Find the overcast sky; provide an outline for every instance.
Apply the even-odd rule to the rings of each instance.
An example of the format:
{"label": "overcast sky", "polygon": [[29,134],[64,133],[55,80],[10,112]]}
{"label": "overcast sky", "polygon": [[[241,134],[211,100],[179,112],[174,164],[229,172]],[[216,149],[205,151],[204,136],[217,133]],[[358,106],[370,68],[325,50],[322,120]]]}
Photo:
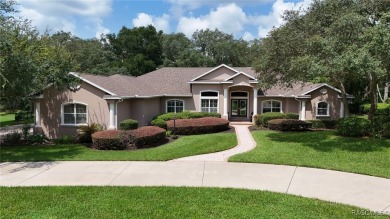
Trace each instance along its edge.
{"label": "overcast sky", "polygon": [[241,1],[223,0],[164,0],[158,1],[150,0],[39,0],[18,0],[18,7],[21,16],[30,20],[42,32],[48,29],[53,33],[61,30],[72,33],[82,38],[99,38],[101,34],[117,33],[123,25],[129,28],[143,26],[152,25],[166,33],[182,32],[189,37],[198,29],[217,28],[238,38],[249,40],[256,38],[265,37],[272,27],[277,27],[282,24],[281,16],[284,10],[291,9],[306,8],[312,0],[245,0]]}

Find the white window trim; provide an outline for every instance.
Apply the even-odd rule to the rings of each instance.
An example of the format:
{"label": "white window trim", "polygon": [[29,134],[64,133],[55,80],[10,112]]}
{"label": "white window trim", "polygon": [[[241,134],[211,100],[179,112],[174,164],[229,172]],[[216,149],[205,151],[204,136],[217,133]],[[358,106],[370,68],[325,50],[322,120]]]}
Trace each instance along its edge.
{"label": "white window trim", "polygon": [[[209,100],[212,99],[217,99],[217,113],[219,113],[219,103],[220,105],[219,96],[219,91],[213,90],[204,90],[200,92],[199,108],[199,112],[202,112],[202,100],[205,99]],[[202,93],[204,93],[205,92],[215,92],[217,93],[217,97],[211,96],[202,97]]]}
{"label": "white window trim", "polygon": [[263,107],[264,109],[263,105],[264,107],[264,102],[268,102],[271,101],[271,105],[272,107],[272,102],[279,102],[280,104],[280,113],[283,113],[283,102],[279,100],[269,99],[271,100],[265,100],[261,101],[261,113],[263,113]]}
{"label": "white window trim", "polygon": [[[316,117],[328,117],[330,116],[329,112],[330,108],[330,104],[326,101],[319,101],[318,103],[317,101],[316,108]],[[325,115],[318,115],[318,105],[321,103],[326,103],[327,105],[327,114]]]}
{"label": "white window trim", "polygon": [[[167,99],[165,103],[166,109],[166,113],[168,113],[168,102],[171,101],[180,101],[183,103],[183,111],[185,111],[185,101],[181,99],[168,99],[168,101]],[[173,113],[177,113],[176,110],[176,106],[177,108],[176,103],[176,102],[175,103],[175,112]]]}
{"label": "white window trim", "polygon": [[[88,104],[81,102],[69,102],[61,104],[61,126],[72,126],[76,127],[84,125],[88,125],[89,118],[88,113],[89,115],[88,110]],[[69,105],[70,104],[78,104],[85,105],[86,107],[86,117],[87,123],[75,124],[65,124],[64,121],[64,107],[65,105]]]}

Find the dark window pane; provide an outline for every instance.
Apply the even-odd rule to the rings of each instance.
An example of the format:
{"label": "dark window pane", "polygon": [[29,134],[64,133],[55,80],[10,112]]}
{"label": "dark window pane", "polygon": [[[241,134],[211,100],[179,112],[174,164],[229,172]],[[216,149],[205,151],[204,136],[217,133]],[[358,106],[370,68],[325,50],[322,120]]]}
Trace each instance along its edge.
{"label": "dark window pane", "polygon": [[76,113],[86,113],[86,106],[85,105],[77,104],[76,105]]}
{"label": "dark window pane", "polygon": [[176,110],[177,113],[181,112],[185,109],[182,107],[177,107]]}
{"label": "dark window pane", "polygon": [[69,105],[65,105],[64,108],[64,113],[74,113],[74,104],[67,104]]}
{"label": "dark window pane", "polygon": [[75,119],[74,114],[64,114],[64,124],[75,124]]}
{"label": "dark window pane", "polygon": [[175,112],[175,108],[173,107],[169,107],[169,105],[167,108],[167,112]]}
{"label": "dark window pane", "polygon": [[272,107],[275,108],[275,107],[280,108],[280,104],[281,106],[280,102],[272,101]]}
{"label": "dark window pane", "polygon": [[270,112],[271,112],[271,108],[263,108],[263,113]]}
{"label": "dark window pane", "polygon": [[328,104],[325,102],[322,102],[318,103],[318,108],[327,108]]}
{"label": "dark window pane", "polygon": [[76,124],[82,124],[87,123],[87,118],[86,114],[76,114]]}
{"label": "dark window pane", "polygon": [[248,93],[246,92],[232,92],[231,96],[234,97],[247,97],[248,95]]}
{"label": "dark window pane", "polygon": [[210,92],[203,92],[202,91],[201,96],[212,96],[217,97],[218,95],[218,93],[217,92],[213,92],[209,91]]}

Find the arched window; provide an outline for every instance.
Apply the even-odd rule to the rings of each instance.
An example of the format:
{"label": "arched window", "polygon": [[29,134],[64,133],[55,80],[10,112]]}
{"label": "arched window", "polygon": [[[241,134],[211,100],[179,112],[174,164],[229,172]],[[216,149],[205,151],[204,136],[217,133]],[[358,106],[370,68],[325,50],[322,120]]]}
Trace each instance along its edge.
{"label": "arched window", "polygon": [[175,99],[170,99],[172,100],[167,100],[166,103],[166,111],[167,113],[171,112],[178,113],[184,111],[184,102],[183,100]]}
{"label": "arched window", "polygon": [[79,103],[70,103],[66,104],[63,104],[61,109],[62,113],[62,124],[67,125],[77,125],[86,124],[88,123],[87,112],[87,105]]}
{"label": "arched window", "polygon": [[201,92],[201,98],[200,96],[201,102],[201,112],[218,112],[218,97],[219,95],[217,91],[205,91]]}
{"label": "arched window", "polygon": [[324,102],[318,102],[317,105],[317,116],[329,116],[329,105],[328,103],[323,101]]}
{"label": "arched window", "polygon": [[282,112],[282,103],[281,101],[273,100],[269,100],[265,101],[262,101],[262,113],[271,112]]}

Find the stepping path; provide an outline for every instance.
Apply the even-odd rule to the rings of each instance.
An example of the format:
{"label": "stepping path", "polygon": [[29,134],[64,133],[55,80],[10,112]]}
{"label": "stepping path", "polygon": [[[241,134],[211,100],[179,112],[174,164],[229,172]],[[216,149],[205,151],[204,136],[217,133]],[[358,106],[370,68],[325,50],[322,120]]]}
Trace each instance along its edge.
{"label": "stepping path", "polygon": [[255,148],[256,144],[248,128],[251,125],[240,125],[236,124],[238,125],[232,125],[235,129],[236,134],[238,142],[237,146],[228,150],[207,154],[185,157],[173,160],[171,161],[227,161],[229,157],[230,157],[234,155],[242,153],[247,152]]}

